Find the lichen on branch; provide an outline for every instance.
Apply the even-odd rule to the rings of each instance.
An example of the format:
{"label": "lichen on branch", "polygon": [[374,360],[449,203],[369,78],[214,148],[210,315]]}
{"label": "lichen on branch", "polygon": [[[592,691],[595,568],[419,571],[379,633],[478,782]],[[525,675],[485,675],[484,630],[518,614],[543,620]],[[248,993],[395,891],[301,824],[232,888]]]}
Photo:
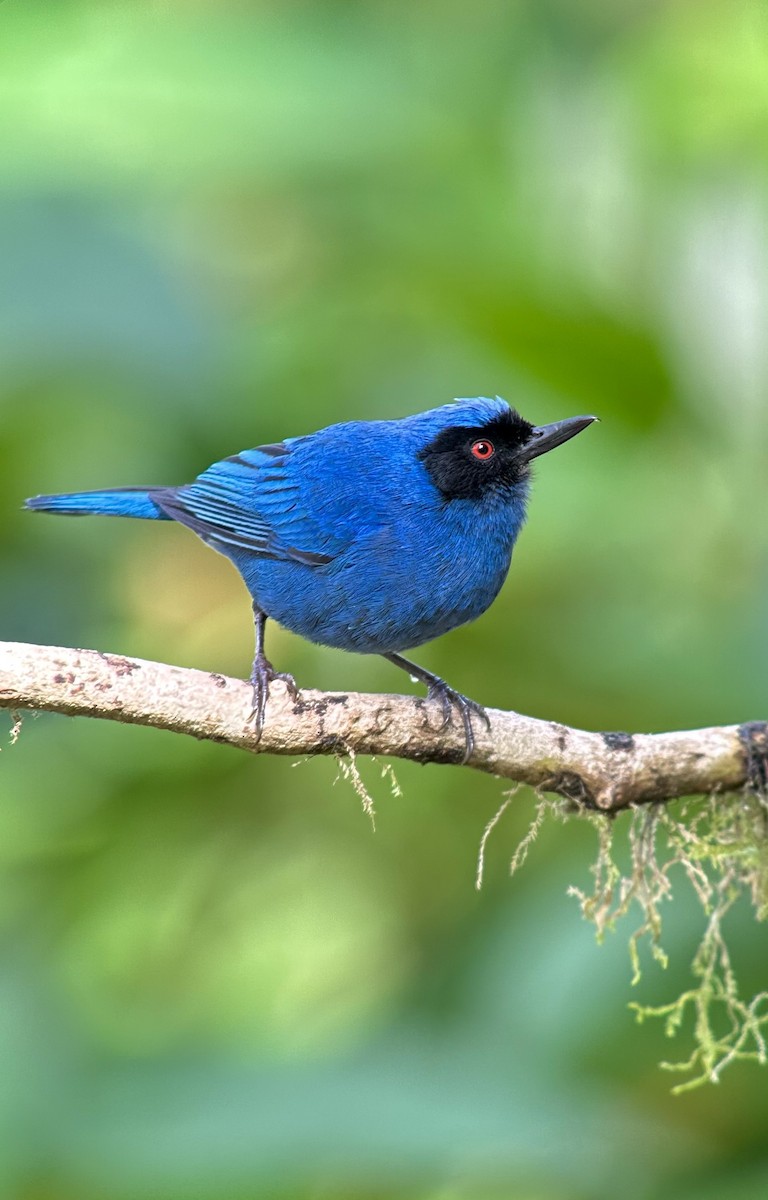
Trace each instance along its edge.
{"label": "lichen on branch", "polygon": [[[663,1005],[631,1004],[638,1021],[662,1019],[667,1037],[687,1037],[691,1049],[686,1058],[661,1062],[664,1069],[686,1077],[672,1089],[676,1094],[707,1083],[717,1083],[724,1069],[736,1060],[768,1063],[768,988],[745,1000],[727,940],[726,919],[739,900],[747,899],[758,922],[768,919],[768,795],[763,788],[746,787],[737,795],[712,794],[702,798],[689,798],[676,805],[635,806],[619,821],[614,815],[585,810],[569,813],[561,799],[540,796],[529,828],[509,866],[516,872],[546,814],[562,819],[580,815],[596,826],[597,854],[591,869],[593,883],[590,889],[571,887],[568,892],[578,900],[583,917],[594,924],[599,942],[624,918],[635,921],[628,938],[633,987],[641,983],[643,949],[647,946],[653,961],[665,969],[669,961],[663,945],[664,905],[676,895],[677,904],[685,902],[679,888],[683,881],[702,911],[703,930],[690,966],[691,986]],[[617,849],[617,831],[628,820],[626,844]],[[768,950],[768,929],[763,937]]]}

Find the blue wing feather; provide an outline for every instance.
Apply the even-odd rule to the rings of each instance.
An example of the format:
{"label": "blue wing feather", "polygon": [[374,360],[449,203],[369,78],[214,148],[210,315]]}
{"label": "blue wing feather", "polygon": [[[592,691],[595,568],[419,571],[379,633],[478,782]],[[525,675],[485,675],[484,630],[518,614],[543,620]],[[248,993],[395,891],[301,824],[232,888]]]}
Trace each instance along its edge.
{"label": "blue wing feather", "polygon": [[336,555],[326,552],[327,537],[323,538],[301,504],[301,477],[290,468],[291,443],[282,443],[247,450],[214,464],[191,484],[152,492],[152,497],[167,515],[188,526],[204,540],[225,553],[231,550],[245,550],[266,558],[297,561],[313,567],[328,564]]}

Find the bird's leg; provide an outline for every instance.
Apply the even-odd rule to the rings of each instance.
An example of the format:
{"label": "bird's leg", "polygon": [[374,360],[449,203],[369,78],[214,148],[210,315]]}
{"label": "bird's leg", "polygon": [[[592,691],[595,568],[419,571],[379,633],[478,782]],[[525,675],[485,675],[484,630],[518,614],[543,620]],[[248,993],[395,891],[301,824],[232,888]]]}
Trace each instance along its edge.
{"label": "bird's leg", "polygon": [[465,753],[463,762],[467,762],[474,749],[474,737],[471,720],[472,713],[476,713],[490,729],[490,723],[487,713],[482,706],[453,689],[441,678],[396,653],[385,653],[383,657],[427,686],[429,698],[440,700],[443,712],[443,728],[450,722],[453,712],[457,709],[462,720],[465,736]]}
{"label": "bird's leg", "polygon": [[253,607],[255,634],[255,654],[249,682],[253,689],[253,705],[250,717],[254,722],[257,741],[260,738],[264,724],[264,719],[270,684],[275,680],[283,681],[290,695],[294,700],[298,698],[298,689],[293,677],[286,673],[276,672],[264,652],[264,643],[266,616],[254,602]]}

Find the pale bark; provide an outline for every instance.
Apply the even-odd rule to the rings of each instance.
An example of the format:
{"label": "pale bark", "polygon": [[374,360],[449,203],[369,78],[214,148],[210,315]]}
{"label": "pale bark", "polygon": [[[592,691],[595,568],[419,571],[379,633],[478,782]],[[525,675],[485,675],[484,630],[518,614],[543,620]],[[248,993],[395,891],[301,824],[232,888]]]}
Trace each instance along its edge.
{"label": "pale bark", "polygon": [[[224,743],[251,752],[294,756],[349,753],[397,757],[425,763],[460,763],[464,753],[464,734],[459,719],[444,727],[440,703],[410,696],[302,691],[297,702],[290,699],[282,682],[273,684],[261,741],[256,740],[251,717],[251,688],[246,682],[210,673],[94,651],[0,642],[0,707],[13,711],[34,710],[120,721],[163,729]],[[468,766],[505,778],[525,783],[610,812],[634,803],[664,802],[689,793],[732,792],[747,787],[765,790],[768,765],[768,724],[764,721],[689,731],[647,734],[584,731],[506,711],[487,709],[491,728],[473,718],[476,745]]]}

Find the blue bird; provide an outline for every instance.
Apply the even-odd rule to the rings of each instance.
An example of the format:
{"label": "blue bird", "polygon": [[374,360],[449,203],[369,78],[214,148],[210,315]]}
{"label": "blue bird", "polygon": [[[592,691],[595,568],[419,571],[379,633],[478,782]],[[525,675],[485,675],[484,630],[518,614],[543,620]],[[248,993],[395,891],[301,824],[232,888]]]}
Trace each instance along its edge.
{"label": "blue bird", "polygon": [[256,643],[252,674],[256,735],[261,735],[270,683],[282,679],[295,699],[299,695],[293,677],[276,671],[265,655],[265,625],[268,617],[310,641],[355,652],[380,654],[428,687],[428,697],[440,700],[446,724],[456,710],[464,723],[467,759],[473,750],[472,711],[487,721],[484,709],[402,655],[401,651],[435,638],[481,615],[494,600],[507,576],[514,544],[524,521],[532,460],[578,434],[597,418],[585,415],[534,428],[502,399],[471,398],[398,420],[346,422],[306,435],[243,451],[211,466],[192,483],[175,487],[137,487],[34,497],[26,501],[28,509],[72,515],[91,514],[178,521],[234,563],[252,596]]}

